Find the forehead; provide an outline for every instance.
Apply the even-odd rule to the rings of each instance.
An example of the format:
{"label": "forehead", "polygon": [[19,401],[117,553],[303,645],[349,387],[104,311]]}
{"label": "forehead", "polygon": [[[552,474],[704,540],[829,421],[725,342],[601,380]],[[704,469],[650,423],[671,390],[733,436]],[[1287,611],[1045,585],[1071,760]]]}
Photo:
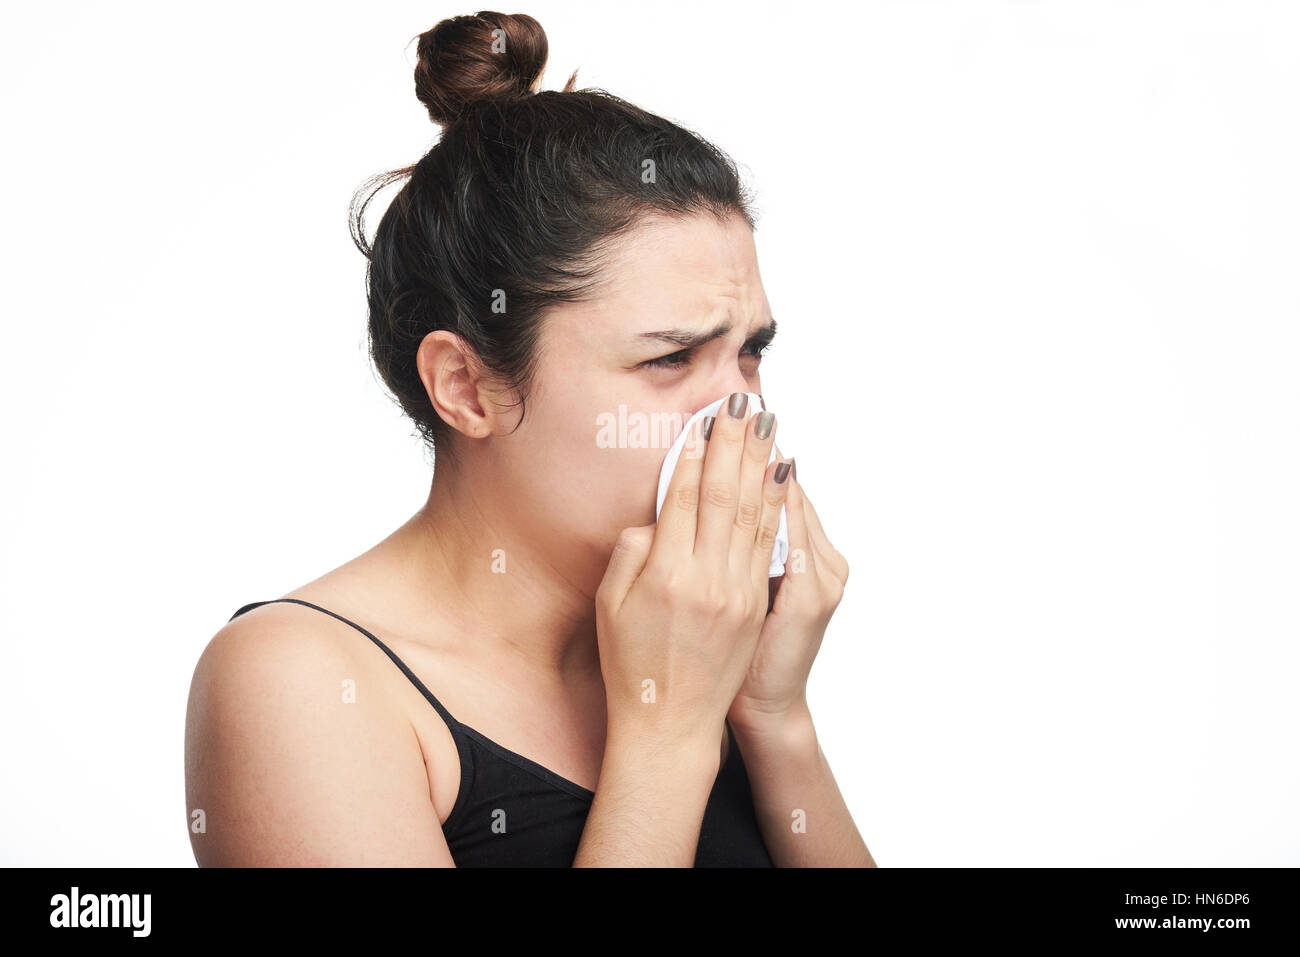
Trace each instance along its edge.
{"label": "forehead", "polygon": [[609,247],[602,269],[602,288],[581,311],[587,319],[600,319],[589,326],[590,333],[607,341],[626,340],[645,330],[676,326],[701,328],[729,314],[740,330],[765,322],[769,311],[760,278],[755,245],[751,231],[739,215],[720,220],[708,213],[676,218],[658,216],[646,217]]}

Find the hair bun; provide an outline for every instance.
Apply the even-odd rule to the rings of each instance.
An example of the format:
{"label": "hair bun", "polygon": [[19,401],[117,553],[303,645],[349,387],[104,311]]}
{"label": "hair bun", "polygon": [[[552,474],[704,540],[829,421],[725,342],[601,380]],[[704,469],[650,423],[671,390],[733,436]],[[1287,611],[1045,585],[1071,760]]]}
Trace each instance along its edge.
{"label": "hair bun", "polygon": [[427,109],[432,121],[444,127],[453,122],[471,102],[488,98],[527,96],[545,68],[548,52],[547,37],[538,21],[527,15],[481,11],[473,15],[465,15],[444,19],[419,37],[415,83],[417,96]]}

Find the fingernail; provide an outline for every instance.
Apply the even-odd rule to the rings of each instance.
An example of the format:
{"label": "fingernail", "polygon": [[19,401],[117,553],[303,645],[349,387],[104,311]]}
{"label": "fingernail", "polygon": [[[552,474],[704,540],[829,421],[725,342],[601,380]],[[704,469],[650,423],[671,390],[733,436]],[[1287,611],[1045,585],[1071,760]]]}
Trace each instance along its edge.
{"label": "fingernail", "polygon": [[762,394],[759,394],[760,406],[762,410],[766,411],[766,407],[764,398]]}
{"label": "fingernail", "polygon": [[771,434],[775,419],[774,414],[764,411],[757,416],[756,421],[756,429],[755,434],[758,439],[763,440],[767,439]]}
{"label": "fingernail", "polygon": [[709,439],[715,418],[714,416],[708,416],[703,422],[701,427],[702,435],[705,440]]}
{"label": "fingernail", "polygon": [[791,458],[790,461],[792,469],[792,474],[795,479],[797,479],[797,466],[795,458]]}
{"label": "fingernail", "polygon": [[738,392],[731,394],[728,405],[728,411],[731,416],[738,419],[744,416],[748,402],[747,394]]}
{"label": "fingernail", "polygon": [[774,472],[774,480],[777,485],[784,483],[791,469],[792,462],[780,462],[777,466]]}

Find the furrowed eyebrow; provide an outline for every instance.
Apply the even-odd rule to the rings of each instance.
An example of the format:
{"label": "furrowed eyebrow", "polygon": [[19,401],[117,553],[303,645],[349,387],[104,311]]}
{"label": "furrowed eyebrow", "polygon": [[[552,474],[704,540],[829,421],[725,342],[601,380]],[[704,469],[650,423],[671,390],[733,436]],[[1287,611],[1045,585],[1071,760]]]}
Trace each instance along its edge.
{"label": "furrowed eyebrow", "polygon": [[[724,320],[711,330],[697,333],[686,330],[665,330],[642,333],[639,338],[660,340],[677,346],[682,349],[688,349],[696,347],[728,334],[733,328],[732,322]],[[751,335],[748,341],[770,343],[776,334],[777,324],[775,319],[771,319],[768,324]]]}

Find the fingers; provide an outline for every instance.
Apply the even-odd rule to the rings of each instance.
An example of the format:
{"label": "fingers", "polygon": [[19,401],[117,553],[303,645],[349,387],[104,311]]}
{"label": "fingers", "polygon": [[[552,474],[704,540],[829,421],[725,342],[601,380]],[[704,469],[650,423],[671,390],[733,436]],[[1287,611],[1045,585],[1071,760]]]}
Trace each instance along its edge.
{"label": "fingers", "polygon": [[805,515],[804,505],[805,499],[800,488],[794,479],[788,479],[787,483],[790,487],[786,495],[785,503],[790,552],[786,567],[787,577],[791,572],[791,565],[796,559],[796,552],[802,553],[803,574],[815,574],[817,565],[814,549],[810,541],[808,525]]}
{"label": "fingers", "polygon": [[617,612],[630,588],[642,571],[648,559],[652,543],[655,539],[655,525],[625,528],[616,541],[604,576],[596,592],[597,602],[603,602],[611,612]]}
{"label": "fingers", "polygon": [[734,394],[719,409],[710,433],[699,488],[699,501],[694,548],[695,556],[724,570],[728,567],[730,546],[740,497],[739,471],[746,441],[748,396],[739,392]]}
{"label": "fingers", "polygon": [[699,498],[704,455],[708,445],[702,431],[705,419],[695,422],[684,444],[673,472],[656,525],[650,560],[672,562],[689,557],[693,550],[696,537],[697,509]]}
{"label": "fingers", "polygon": [[792,482],[789,475],[788,463],[778,461],[772,463],[763,476],[761,514],[758,527],[751,549],[751,573],[757,583],[768,576],[782,507],[786,502]]}
{"label": "fingers", "polygon": [[748,572],[751,568],[756,540],[764,510],[765,484],[768,479],[768,467],[776,426],[775,416],[771,412],[763,411],[749,419],[741,461],[739,480],[739,498],[732,531],[728,563],[731,568],[739,572]]}
{"label": "fingers", "polygon": [[798,494],[802,501],[809,537],[821,563],[827,567],[842,581],[846,580],[848,575],[848,563],[830,542],[824,531],[823,527],[810,499],[803,490],[802,486],[798,486]]}
{"label": "fingers", "polygon": [[810,541],[814,549],[824,558],[825,553],[822,547],[823,542],[828,543],[820,522],[810,499],[800,485],[798,494],[802,501],[805,523],[807,528]]}

